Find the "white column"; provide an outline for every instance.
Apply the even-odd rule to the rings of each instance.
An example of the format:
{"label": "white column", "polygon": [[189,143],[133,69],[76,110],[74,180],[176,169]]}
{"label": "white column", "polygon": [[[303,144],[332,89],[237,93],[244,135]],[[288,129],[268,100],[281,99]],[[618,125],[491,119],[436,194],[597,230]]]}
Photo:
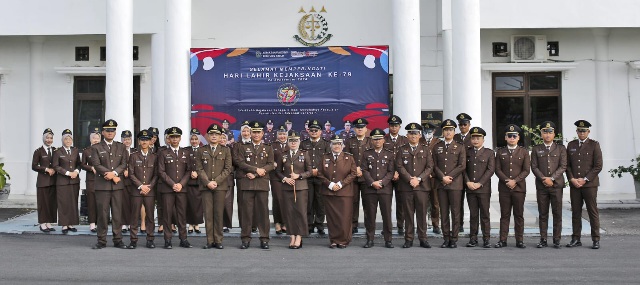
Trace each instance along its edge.
{"label": "white column", "polygon": [[393,109],[393,113],[401,117],[405,124],[415,122],[420,123],[421,117],[421,90],[420,67],[420,17],[419,0],[394,0],[392,3],[392,8],[393,34],[391,50],[393,57],[393,89],[394,96]]}
{"label": "white column", "polygon": [[452,32],[449,28],[448,30],[442,30],[443,50],[443,114],[443,118],[454,118],[457,114],[453,110],[453,76],[452,70],[453,66],[452,53]]}
{"label": "white column", "polygon": [[[178,126],[186,133],[190,128],[190,113],[191,109],[190,96],[190,63],[189,59],[191,43],[191,0],[166,0],[165,13],[166,13],[165,32],[165,57],[164,68],[165,72],[164,77],[165,86],[164,95],[164,121],[166,127]],[[188,145],[188,141],[184,135],[181,145]]]}
{"label": "white column", "polygon": [[129,130],[133,131],[134,126],[133,113],[133,60],[132,56],[133,42],[132,21],[133,23],[133,5],[131,0],[110,0],[106,2],[106,13],[107,17],[106,24],[106,77],[105,100],[106,106],[105,115],[105,119],[115,119],[118,123],[118,132],[115,139],[119,139],[120,130]]}
{"label": "white column", "polygon": [[[30,110],[30,120],[29,124],[30,128],[29,132],[31,135],[30,139],[31,145],[29,149],[29,154],[32,154],[32,151],[43,144],[42,137],[42,133],[45,128],[50,127],[43,125],[47,122],[44,116],[45,103],[42,97],[42,91],[43,73],[42,69],[43,55],[43,46],[45,38],[41,36],[29,36],[30,50]],[[28,185],[25,191],[25,195],[36,195],[36,186],[35,184],[38,173],[28,170],[27,181]],[[56,135],[54,138],[54,146],[60,142],[55,140],[60,137],[61,130],[53,130]]]}
{"label": "white column", "polygon": [[165,43],[163,33],[152,34],[151,41],[152,64],[151,77],[151,126],[158,128],[160,130],[164,130],[164,90],[165,86],[164,77],[164,62],[165,58],[164,47]]}
{"label": "white column", "polygon": [[481,67],[480,44],[480,15],[479,0],[452,0],[451,5],[452,33],[452,60],[453,112],[450,116],[454,116],[461,112],[469,114],[473,118],[472,125],[481,125]]}

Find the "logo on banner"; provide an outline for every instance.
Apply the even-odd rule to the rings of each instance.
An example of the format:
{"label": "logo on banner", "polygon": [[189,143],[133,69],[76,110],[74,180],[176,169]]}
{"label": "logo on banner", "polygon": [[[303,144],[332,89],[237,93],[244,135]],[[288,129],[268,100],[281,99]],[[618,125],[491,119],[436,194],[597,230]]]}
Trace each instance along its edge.
{"label": "logo on banner", "polygon": [[300,90],[294,84],[288,83],[284,83],[286,84],[282,84],[278,89],[277,94],[278,101],[283,105],[286,106],[290,106],[295,105],[300,97]]}
{"label": "logo on banner", "polygon": [[306,46],[320,46],[327,42],[333,35],[328,33],[328,24],[325,18],[320,13],[327,13],[324,5],[318,13],[312,5],[311,9],[308,13],[301,7],[298,13],[304,13],[298,24],[298,35],[294,35],[294,38],[300,43]]}

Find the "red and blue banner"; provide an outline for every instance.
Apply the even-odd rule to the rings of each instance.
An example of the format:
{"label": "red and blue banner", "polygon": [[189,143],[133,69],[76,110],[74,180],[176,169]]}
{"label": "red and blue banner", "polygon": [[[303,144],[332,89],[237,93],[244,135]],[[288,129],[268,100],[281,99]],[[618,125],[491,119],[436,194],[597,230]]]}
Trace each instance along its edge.
{"label": "red and blue banner", "polygon": [[323,124],[327,121],[332,122],[332,128],[338,133],[343,127],[343,121],[365,118],[369,121],[369,128],[385,128],[389,110],[389,101],[388,46],[351,46],[345,47],[254,48],[191,48],[191,82],[192,126],[204,133],[211,123],[221,124],[224,119],[230,122],[230,128],[237,134],[241,124],[244,120],[265,122],[272,120],[276,128],[287,120],[293,121],[293,129],[299,131],[304,129],[304,122],[309,119],[316,119]]}

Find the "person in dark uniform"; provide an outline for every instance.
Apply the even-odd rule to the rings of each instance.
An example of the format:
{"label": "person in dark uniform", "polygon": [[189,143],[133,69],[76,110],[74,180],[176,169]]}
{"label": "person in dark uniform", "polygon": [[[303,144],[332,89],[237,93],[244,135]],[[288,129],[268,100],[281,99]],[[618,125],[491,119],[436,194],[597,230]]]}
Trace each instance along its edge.
{"label": "person in dark uniform", "polygon": [[300,140],[302,141],[306,140],[310,138],[309,133],[309,126],[310,120],[306,120],[304,126],[304,131],[303,129],[300,133]]}
{"label": "person in dark uniform", "polygon": [[198,149],[196,156],[196,166],[205,214],[205,224],[207,239],[207,244],[202,248],[207,249],[212,248],[223,249],[223,216],[226,192],[230,190],[227,184],[229,175],[232,171],[232,159],[231,150],[226,146],[220,144],[220,139],[223,130],[218,124],[211,124],[207,130],[207,137],[209,144]]}
{"label": "person in dark uniform", "polygon": [[[470,127],[471,127],[470,122],[473,119],[468,114],[464,113],[460,113],[456,118],[458,122],[458,127],[460,132],[454,135],[454,140],[464,146],[466,151],[469,151],[473,146],[471,142],[471,136],[469,135]],[[460,212],[460,227],[459,232],[464,232],[464,215],[465,201],[464,203],[465,195],[465,191],[462,192],[460,207],[461,207]]]}
{"label": "person in dark uniform", "polygon": [[288,133],[290,131],[293,130],[292,123],[292,121],[288,119],[285,122],[285,126],[287,130]]}
{"label": "person in dark uniform", "polygon": [[[409,142],[408,141],[407,137],[399,134],[402,122],[402,119],[396,115],[392,115],[387,120],[389,132],[385,137],[384,148],[393,152],[395,162],[395,157],[400,147]],[[404,235],[404,213],[402,199],[400,196],[402,192],[398,190],[399,172],[396,170],[392,179],[392,185],[395,196],[395,203],[397,231],[399,235]]]}
{"label": "person in dark uniform", "polygon": [[[272,205],[271,209],[274,221],[275,234],[280,235],[284,232],[286,233],[286,228],[283,216],[283,210],[281,206],[282,198],[282,178],[277,177],[276,171],[270,171],[270,181],[272,200]],[[287,141],[288,135],[285,125],[281,125],[277,130],[277,138],[271,145],[274,152],[274,166],[278,169],[278,164],[282,161],[277,160],[278,154],[284,152],[288,151]]]}
{"label": "person in dark uniform", "polygon": [[495,172],[495,155],[494,151],[483,147],[486,133],[481,127],[473,127],[470,132],[472,148],[467,149],[466,170],[464,174],[464,183],[470,214],[470,240],[466,247],[476,247],[478,244],[478,226],[480,222],[482,231],[484,248],[491,248],[490,239],[490,213],[491,187],[491,179]]}
{"label": "person in dark uniform", "polygon": [[549,212],[550,205],[553,216],[553,244],[555,248],[560,248],[560,243],[562,228],[562,207],[563,189],[565,185],[564,175],[567,165],[567,154],[564,146],[554,142],[556,125],[550,121],[546,121],[542,123],[541,132],[543,143],[533,147],[531,154],[531,170],[536,178],[536,193],[539,215],[540,243],[536,246],[539,248],[547,247],[547,235]]}
{"label": "person in dark uniform", "polygon": [[517,125],[509,124],[505,130],[505,139],[508,145],[497,150],[495,161],[495,173],[499,180],[498,189],[499,193],[500,213],[501,211],[499,240],[494,247],[499,248],[506,247],[510,221],[512,212],[514,217],[514,230],[517,248],[526,248],[523,242],[524,222],[524,203],[526,195],[526,178],[530,173],[530,156],[528,150],[518,145],[521,129]]}
{"label": "person in dark uniform", "polygon": [[364,151],[361,166],[366,187],[362,193],[362,202],[365,213],[365,224],[367,241],[363,248],[369,248],[374,246],[374,240],[376,225],[377,210],[379,205],[383,224],[382,234],[384,238],[386,248],[393,248],[392,239],[392,223],[391,218],[392,192],[392,179],[396,171],[395,164],[395,157],[392,151],[383,148],[385,140],[385,132],[378,128],[371,131],[370,136],[374,148]]}
{"label": "person in dark uniform", "polygon": [[117,122],[112,119],[108,119],[103,124],[102,136],[104,140],[98,144],[92,145],[91,163],[96,171],[95,189],[97,212],[97,242],[93,248],[100,249],[106,247],[106,240],[109,218],[109,213],[111,211],[112,231],[114,247],[125,249],[128,247],[123,243],[121,230],[122,220],[122,202],[124,189],[123,174],[127,164],[125,160],[125,148],[122,143],[114,141],[115,134],[117,126]]}
{"label": "person in dark uniform", "polygon": [[[130,229],[130,224],[137,223],[137,219],[136,221],[131,220],[131,199],[129,199],[132,193],[135,189],[131,180],[128,173],[128,168],[125,168],[123,181],[125,186],[122,203],[123,208],[122,211],[122,232],[125,233]],[[132,145],[132,134],[130,130],[126,130],[121,132],[121,141],[125,147],[125,158],[128,163],[129,160],[129,156],[137,151]]]}
{"label": "person in dark uniform", "polygon": [[230,128],[230,122],[226,119],[225,118],[222,122],[222,129],[225,130],[225,131],[224,135],[225,133],[230,139],[227,140],[233,140],[234,136],[234,135]]}
{"label": "person in dark uniform", "polygon": [[438,183],[438,193],[439,197],[441,222],[443,234],[444,242],[441,246],[443,248],[456,248],[460,224],[460,204],[463,191],[463,173],[466,167],[465,161],[466,157],[465,147],[461,144],[453,140],[456,124],[453,120],[447,119],[442,122],[441,127],[443,131],[444,141],[440,141],[434,147],[434,173]]}
{"label": "person in dark uniform", "polygon": [[93,131],[89,136],[90,142],[90,146],[86,148],[82,151],[82,162],[81,167],[86,173],[85,179],[86,187],[86,198],[88,217],[88,221],[91,232],[96,232],[96,211],[95,188],[95,182],[96,174],[95,168],[91,164],[91,154],[92,156],[91,146],[95,144],[100,143],[101,138],[100,133],[100,129],[96,127]]}
{"label": "person in dark uniform", "polygon": [[62,133],[62,147],[57,149],[53,155],[53,161],[52,165],[57,174],[56,181],[56,199],[58,206],[58,224],[62,226],[62,233],[66,235],[69,231],[76,232],[77,230],[73,225],[79,225],[78,203],[80,178],[79,174],[81,170],[81,162],[79,150],[73,147],[73,139],[71,130],[65,129]]}
{"label": "person in dark uniform", "polygon": [[187,210],[186,221],[189,226],[188,229],[188,233],[192,233],[194,231],[197,233],[201,233],[199,225],[204,222],[203,218],[204,212],[202,204],[202,200],[197,177],[198,179],[196,168],[196,154],[200,144],[199,136],[201,135],[197,128],[192,128],[190,132],[190,147],[185,148],[189,155],[190,170],[191,168],[190,178],[187,183],[187,193],[188,197],[187,202]]}
{"label": "person in dark uniform", "polygon": [[322,130],[322,138],[327,141],[331,141],[335,133],[332,129],[331,131],[331,122],[327,120],[324,125],[325,128],[323,132]]}
{"label": "person in dark uniform", "polygon": [[265,144],[270,144],[276,141],[277,137],[276,138],[277,134],[276,129],[274,129],[274,124],[272,120],[270,119],[268,119],[266,125],[266,129],[264,133],[264,138],[263,140]]}
{"label": "person in dark uniform", "polygon": [[[163,197],[163,193],[162,189],[171,188],[166,186],[163,181],[159,174],[158,175],[159,177],[157,183],[157,189],[155,197],[156,197],[156,209],[158,224],[158,228],[157,233],[164,233],[164,213],[163,206],[164,202]],[[161,155],[164,150],[168,148],[170,144],[169,137],[168,133],[169,133],[170,128],[164,129],[164,144],[156,149],[155,148],[155,152],[159,161]],[[171,227],[170,230],[174,230]]]}
{"label": "person in dark uniform", "polygon": [[422,125],[415,123],[410,123],[405,128],[407,132],[408,143],[399,148],[395,158],[395,164],[400,177],[398,185],[402,204],[404,209],[405,225],[406,230],[404,236],[405,242],[402,248],[410,248],[413,246],[414,234],[414,216],[417,217],[417,229],[420,246],[424,248],[432,248],[427,239],[427,207],[431,190],[431,185],[429,179],[432,173],[434,166],[433,155],[427,145],[420,143]]}
{"label": "person in dark uniform", "polygon": [[354,191],[353,201],[352,228],[353,233],[358,233],[358,224],[360,208],[360,193],[368,186],[366,186],[362,171],[360,167],[362,163],[363,155],[365,150],[373,148],[370,137],[366,137],[368,121],[362,117],[354,121],[355,132],[356,136],[345,141],[345,146],[344,151],[353,155],[357,168],[357,177],[355,182],[353,191]]}
{"label": "person in dark uniform", "polygon": [[355,136],[355,134],[352,129],[351,131],[351,125],[352,127],[351,121],[347,120],[344,123],[344,130],[338,135],[345,141],[350,138]]}
{"label": "person in dark uniform", "polygon": [[251,143],[240,146],[236,157],[237,173],[237,177],[240,178],[240,189],[242,189],[242,203],[239,209],[242,211],[241,234],[242,243],[240,249],[246,249],[250,246],[251,234],[251,229],[254,219],[254,212],[257,219],[256,223],[260,234],[261,249],[269,249],[269,230],[270,226],[268,201],[269,187],[269,172],[274,170],[274,164],[273,149],[268,145],[262,143],[264,125],[259,122],[255,121],[250,123],[251,129]]}
{"label": "person in dark uniform", "polygon": [[289,249],[298,249],[302,247],[302,236],[307,236],[308,225],[307,221],[308,187],[307,179],[312,175],[311,159],[307,152],[299,149],[300,143],[300,139],[299,134],[294,131],[290,131],[287,138],[288,144],[282,151],[274,151],[275,159],[277,165],[275,171],[280,183],[281,183],[282,197],[280,207],[283,213],[284,221],[288,227],[287,232],[290,237]]}
{"label": "person in dark uniform", "polygon": [[356,164],[353,155],[342,151],[344,147],[342,139],[335,134],[331,142],[331,152],[324,155],[318,170],[318,178],[322,181],[321,194],[324,195],[324,200],[327,220],[327,224],[329,231],[330,248],[346,248],[352,240],[352,222],[354,187],[353,183],[356,178]]}
{"label": "person in dark uniform", "polygon": [[158,128],[154,127],[149,127],[148,130],[152,136],[150,144],[150,150],[152,153],[156,153],[158,149],[159,147],[160,149],[159,132]]}
{"label": "person in dark uniform", "polygon": [[[235,181],[235,170],[232,164],[229,175],[227,177],[227,181],[228,189],[225,195],[224,201],[223,224],[223,232],[228,233],[233,226],[232,221],[233,216]],[[227,146],[232,154],[234,153],[234,147],[236,143],[229,140],[233,140],[233,135],[228,135],[227,130],[223,128],[220,137],[219,145]]]}
{"label": "person in dark uniform", "polygon": [[309,131],[310,139],[302,141],[301,148],[307,152],[311,158],[312,174],[308,179],[308,201],[307,214],[309,230],[310,235],[316,227],[318,234],[325,235],[324,224],[325,218],[324,199],[324,195],[321,194],[322,185],[322,181],[317,177],[318,173],[318,169],[322,166],[324,154],[331,152],[329,142],[321,138],[321,127],[318,120],[311,120],[309,127]]}
{"label": "person in dark uniform", "polygon": [[[146,232],[146,248],[155,248],[154,239],[155,239],[154,232],[154,197],[156,193],[156,187],[158,179],[157,170],[157,155],[151,152],[151,138],[153,134],[147,130],[142,130],[137,135],[140,151],[132,153],[128,161],[129,176],[132,182],[134,189],[130,192],[131,206],[131,220],[134,221],[131,228],[129,249],[137,249],[138,233],[142,231]],[[146,229],[139,231],[137,222],[139,218]]]}
{"label": "person in dark uniform", "polygon": [[[175,216],[181,247],[188,248],[192,247],[187,238],[186,222],[187,194],[187,190],[186,186],[191,174],[191,166],[189,162],[187,150],[179,148],[182,132],[181,128],[175,127],[171,127],[168,134],[170,143],[169,147],[160,152],[158,156],[158,174],[160,179],[164,182],[158,189],[162,194],[163,208],[163,225],[167,228],[171,228],[173,217]],[[166,230],[164,233],[165,249],[172,249],[172,231]]]}
{"label": "person in dark uniform", "polygon": [[582,207],[585,203],[591,228],[592,249],[600,249],[600,229],[599,216],[597,204],[597,194],[599,183],[599,179],[598,175],[602,169],[603,162],[602,153],[599,142],[589,138],[591,124],[585,120],[579,120],[575,122],[578,139],[574,140],[569,143],[567,148],[568,154],[567,169],[566,174],[570,184],[570,194],[572,214],[572,237],[570,243],[565,246],[570,247],[575,247],[583,245],[580,240],[582,229]]}
{"label": "person in dark uniform", "polygon": [[[244,120],[241,125],[240,132],[237,142],[232,150],[232,156],[234,171],[234,176],[236,180],[235,184],[237,189],[236,198],[236,202],[239,208],[237,212],[240,225],[241,227],[242,219],[242,212],[240,208],[242,204],[242,195],[243,191],[240,187],[240,181],[241,177],[238,176],[236,172],[238,171],[238,166],[235,164],[237,160],[236,161],[237,152],[243,144],[251,144],[251,129],[249,126],[250,121]],[[251,229],[257,229],[254,224]]]}
{"label": "person in dark uniform", "polygon": [[53,167],[53,154],[56,148],[52,146],[54,133],[49,127],[43,131],[43,146],[35,150],[32,159],[32,170],[38,173],[36,185],[37,189],[37,206],[39,229],[43,232],[56,231],[50,224],[57,222],[56,180],[55,171]]}
{"label": "person in dark uniform", "polygon": [[[439,203],[438,196],[437,186],[439,182],[435,178],[432,172],[430,179],[429,178],[432,191],[430,196],[429,194],[429,214],[431,218],[432,232],[436,234],[441,234],[441,230],[439,226],[440,222],[440,207]],[[423,136],[420,140],[420,142],[426,144],[433,154],[433,152],[436,144],[442,140],[434,136],[436,126],[430,123],[425,123],[423,126]]]}

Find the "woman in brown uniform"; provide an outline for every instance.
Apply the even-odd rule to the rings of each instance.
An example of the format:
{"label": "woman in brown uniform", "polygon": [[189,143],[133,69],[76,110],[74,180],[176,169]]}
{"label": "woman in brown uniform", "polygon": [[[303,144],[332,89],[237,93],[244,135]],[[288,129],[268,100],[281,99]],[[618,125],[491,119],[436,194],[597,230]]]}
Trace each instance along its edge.
{"label": "woman in brown uniform", "polygon": [[287,231],[291,239],[289,249],[299,249],[302,245],[302,235],[306,236],[308,231],[307,211],[308,195],[308,189],[307,178],[311,176],[312,169],[310,156],[305,151],[299,150],[300,142],[300,135],[294,131],[290,131],[288,137],[288,149],[275,153],[275,160],[279,164],[275,171],[278,178],[282,183],[281,189],[282,193],[280,208],[283,214],[284,223],[288,226]]}
{"label": "woman in brown uniform", "polygon": [[[231,171],[227,179],[228,186],[228,190],[225,195],[224,209],[223,216],[223,232],[228,233],[232,227],[232,223],[234,200],[234,195],[235,181],[234,168],[232,165]],[[231,141],[233,141],[233,134],[229,135],[230,133],[228,130],[223,128],[222,130],[222,134],[220,137],[220,144],[228,147],[232,150],[235,143]]]}
{"label": "woman in brown uniform", "polygon": [[37,206],[39,229],[43,232],[56,231],[51,227],[51,223],[57,223],[56,183],[55,171],[52,165],[52,159],[55,149],[52,145],[53,141],[53,135],[52,129],[48,128],[43,131],[43,146],[34,151],[32,162],[32,170],[38,173],[36,185],[37,189]]}
{"label": "woman in brown uniform", "polygon": [[57,173],[56,182],[56,188],[59,220],[57,224],[62,225],[62,233],[65,234],[69,231],[75,232],[78,230],[72,226],[79,224],[79,215],[78,202],[80,177],[79,177],[81,161],[78,149],[72,147],[73,139],[71,130],[65,129],[62,134],[62,139],[63,147],[56,150],[53,156],[53,166]]}
{"label": "woman in brown uniform", "polygon": [[[95,188],[95,170],[91,164],[90,160],[92,152],[91,149],[91,145],[83,150],[82,155],[82,162],[81,167],[86,173],[85,184],[86,182],[86,195],[87,203],[88,221],[90,225],[90,232],[96,232],[96,211]],[[96,128],[90,135],[90,144],[93,145],[99,143],[101,139],[100,128]]]}
{"label": "woman in brown uniform", "polygon": [[[122,232],[125,233],[130,230],[130,225],[139,221],[131,221],[131,193],[136,190],[129,176],[128,169],[125,169],[124,174],[124,182],[125,188],[123,193],[122,206]],[[121,133],[121,140],[125,147],[125,158],[128,163],[130,155],[138,151],[131,145],[133,144],[131,131],[126,130]]]}
{"label": "woman in brown uniform", "polygon": [[197,128],[192,128],[190,135],[190,146],[186,148],[187,152],[189,155],[189,161],[191,169],[190,178],[187,183],[187,215],[186,215],[188,227],[188,233],[193,233],[194,230],[197,233],[201,233],[199,226],[199,224],[203,223],[203,209],[201,195],[197,178],[197,173],[195,170],[195,155],[200,145],[199,137],[200,133]]}
{"label": "woman in brown uniform", "polygon": [[322,182],[323,186],[321,192],[325,199],[325,208],[327,221],[327,225],[329,230],[330,248],[346,248],[352,238],[352,225],[351,221],[353,204],[354,187],[352,182],[356,177],[356,165],[355,160],[351,154],[342,152],[344,146],[343,141],[339,136],[334,135],[331,141],[331,153],[325,154],[318,172],[318,177]]}

